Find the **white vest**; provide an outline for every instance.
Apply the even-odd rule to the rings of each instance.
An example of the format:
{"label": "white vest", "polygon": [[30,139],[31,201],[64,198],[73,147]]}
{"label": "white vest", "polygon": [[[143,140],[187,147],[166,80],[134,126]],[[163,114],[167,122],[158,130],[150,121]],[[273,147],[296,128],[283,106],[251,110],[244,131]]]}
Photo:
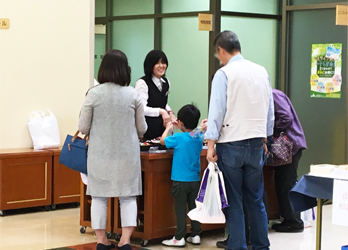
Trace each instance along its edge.
{"label": "white vest", "polygon": [[246,60],[240,60],[231,62],[222,68],[226,75],[228,80],[227,89],[227,107],[218,142],[219,143],[238,141],[254,138],[265,138],[267,135],[267,119],[271,89],[269,81],[269,77],[266,69],[261,66]]}

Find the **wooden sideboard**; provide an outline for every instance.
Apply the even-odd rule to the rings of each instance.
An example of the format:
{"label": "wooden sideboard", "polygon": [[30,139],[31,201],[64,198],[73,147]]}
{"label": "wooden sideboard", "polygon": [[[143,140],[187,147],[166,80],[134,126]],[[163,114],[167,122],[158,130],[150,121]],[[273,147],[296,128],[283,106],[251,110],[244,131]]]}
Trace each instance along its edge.
{"label": "wooden sideboard", "polygon": [[70,203],[80,203],[80,173],[74,171],[59,163],[60,149],[37,150],[24,148],[26,149],[4,149],[0,150],[0,215],[4,215],[4,210],[18,209],[23,208],[45,206],[46,210],[55,209],[57,204]]}
{"label": "wooden sideboard", "polygon": [[80,173],[69,168],[59,163],[59,160],[61,149],[51,149],[53,156],[52,163],[53,161],[53,197],[52,208],[54,209],[56,204],[75,203],[80,202]]}
{"label": "wooden sideboard", "polygon": [[28,149],[10,149],[8,150],[0,150],[0,209],[2,214],[4,209],[5,210],[41,206],[48,206],[52,204],[52,152],[48,151]]}

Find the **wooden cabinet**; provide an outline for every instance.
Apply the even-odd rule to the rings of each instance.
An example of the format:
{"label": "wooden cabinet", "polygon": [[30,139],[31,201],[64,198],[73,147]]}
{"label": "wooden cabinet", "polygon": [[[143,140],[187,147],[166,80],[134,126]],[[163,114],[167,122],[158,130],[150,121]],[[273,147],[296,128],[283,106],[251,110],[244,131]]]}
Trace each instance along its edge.
{"label": "wooden cabinet", "polygon": [[[146,245],[147,241],[153,239],[174,236],[176,229],[176,220],[174,206],[174,200],[171,194],[171,188],[172,184],[171,177],[171,173],[173,153],[141,153],[141,163],[143,183],[143,195],[138,197],[138,225],[132,237],[144,239],[142,246]],[[121,234],[121,222],[118,198],[115,198],[114,213],[114,227],[113,232],[117,234]],[[201,226],[203,231],[215,229],[224,228],[225,224],[211,225],[206,224]],[[206,150],[203,150],[201,156],[201,163],[202,175],[207,166],[206,155]],[[190,232],[190,226],[187,227],[187,232]]]}
{"label": "wooden cabinet", "polygon": [[5,210],[41,206],[47,206],[51,205],[52,199],[52,152],[48,151],[28,149],[12,149],[8,150],[0,150],[0,209],[1,211]]}
{"label": "wooden cabinet", "polygon": [[59,163],[59,160],[61,149],[52,149],[53,157],[52,161],[53,163],[53,205],[59,204],[80,202],[80,173],[69,168]]}

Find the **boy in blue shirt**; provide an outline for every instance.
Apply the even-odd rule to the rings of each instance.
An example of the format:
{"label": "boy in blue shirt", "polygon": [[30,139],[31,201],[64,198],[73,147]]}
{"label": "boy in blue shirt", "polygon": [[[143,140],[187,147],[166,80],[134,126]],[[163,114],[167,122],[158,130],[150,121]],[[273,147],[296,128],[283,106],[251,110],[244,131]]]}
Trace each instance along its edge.
{"label": "boy in blue shirt", "polygon": [[[162,244],[169,246],[181,247],[185,246],[185,240],[187,220],[187,211],[186,206],[188,205],[189,211],[196,207],[195,200],[198,194],[200,186],[200,172],[201,168],[200,161],[200,157],[203,145],[203,136],[195,136],[192,131],[197,127],[200,117],[200,111],[193,105],[186,105],[180,109],[177,116],[177,127],[184,133],[177,133],[168,137],[168,133],[173,129],[173,123],[168,123],[164,132],[161,138],[161,144],[166,146],[168,148],[174,148],[174,154],[172,168],[171,178],[173,182],[171,193],[174,198],[175,204],[175,211],[177,223],[177,229],[173,239],[163,241]],[[191,221],[191,236],[187,238],[187,242],[197,245],[200,245],[200,237],[201,227],[199,222],[195,221]]]}

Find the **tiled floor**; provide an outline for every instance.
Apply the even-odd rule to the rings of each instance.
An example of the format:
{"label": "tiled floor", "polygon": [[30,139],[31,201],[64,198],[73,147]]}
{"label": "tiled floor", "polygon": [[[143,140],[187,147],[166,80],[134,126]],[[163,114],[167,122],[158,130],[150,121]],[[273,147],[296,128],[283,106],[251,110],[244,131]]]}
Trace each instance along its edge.
{"label": "tiled floor", "polygon": [[[89,243],[83,244],[72,246],[66,247],[62,247],[51,249],[48,250],[95,250],[97,246],[97,243],[95,242],[93,243]],[[132,248],[134,250],[149,250],[144,248],[136,246],[133,245]]]}
{"label": "tiled floor", "polygon": [[[91,229],[87,229],[86,234],[80,234],[79,217],[79,209],[65,209],[48,212],[43,211],[21,214],[14,214],[3,217],[0,217],[0,250],[18,250],[23,249],[30,250],[49,249],[77,245],[95,242],[95,238]],[[268,231],[272,250],[315,250],[315,222],[312,222],[312,227],[305,229],[304,233],[288,234],[277,233],[272,230]],[[324,210],[322,250],[340,250],[342,245],[348,245],[348,227],[344,227],[332,225],[331,220],[331,206],[325,206]],[[224,238],[223,233],[214,233],[202,237],[203,244],[197,248],[197,246],[187,245],[186,249],[198,250],[215,249],[215,242]],[[150,242],[146,248],[158,250],[167,250],[173,248],[167,248],[160,245],[160,241]],[[135,241],[134,244],[140,244]]]}

